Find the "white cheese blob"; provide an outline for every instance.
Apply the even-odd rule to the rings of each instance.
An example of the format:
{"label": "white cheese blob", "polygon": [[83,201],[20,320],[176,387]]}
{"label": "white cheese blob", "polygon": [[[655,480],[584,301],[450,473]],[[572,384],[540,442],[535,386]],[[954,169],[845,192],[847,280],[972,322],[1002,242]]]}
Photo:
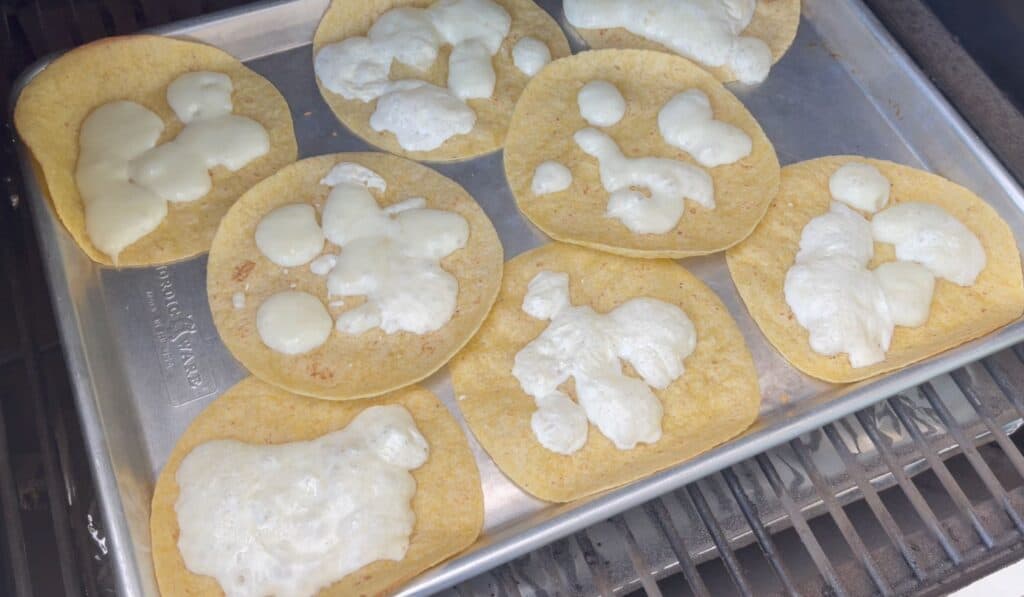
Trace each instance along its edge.
{"label": "white cheese blob", "polygon": [[858,210],[874,213],[881,209],[888,203],[891,185],[888,179],[875,167],[870,164],[861,162],[849,162],[836,170],[829,179],[829,188],[832,198]]}
{"label": "white cheese blob", "polygon": [[900,326],[915,327],[925,324],[929,316],[935,283],[935,276],[921,264],[905,261],[895,261],[881,264],[873,271],[885,295],[892,319],[894,324]]}
{"label": "white cheese blob", "polygon": [[116,262],[117,256],[123,249],[153,231],[165,218],[167,211],[166,201],[151,190],[131,181],[129,164],[154,146],[164,128],[163,122],[152,112],[137,103],[125,101],[116,101],[102,105],[91,113],[82,124],[79,141],[80,146],[75,179],[85,207],[86,231],[92,243]]}
{"label": "white cheese blob", "polygon": [[199,71],[180,75],[167,88],[167,101],[185,126],[175,139],[156,146],[165,126],[157,115],[137,103],[126,101],[115,101],[100,106],[83,121],[79,136],[79,154],[74,177],[85,207],[87,233],[95,246],[116,261],[121,251],[158,227],[167,214],[167,201],[180,202],[196,201],[206,195],[213,186],[208,170],[221,165],[234,172],[269,151],[269,136],[260,124],[248,118],[232,114],[231,79],[222,73]]}
{"label": "white cheese blob", "polygon": [[265,345],[278,352],[288,355],[294,355],[306,353],[317,348],[325,343],[331,332],[333,322],[322,302],[314,296],[306,292],[290,290],[276,293],[267,298],[258,308],[256,321],[258,334]]}
{"label": "white cheese blob", "polygon": [[920,263],[934,274],[961,286],[971,286],[986,265],[987,259],[983,246],[975,234],[961,222],[938,205],[918,202],[902,202],[875,215],[871,223],[875,241],[894,244],[897,259]]}
{"label": "white cheese blob", "polygon": [[255,242],[260,252],[272,262],[283,267],[296,267],[308,263],[319,255],[324,246],[324,236],[316,219],[316,212],[312,205],[301,203],[286,205],[276,208],[261,218],[256,227],[255,234]]}
{"label": "white cheese blob", "polygon": [[470,39],[453,47],[449,57],[448,82],[448,88],[455,96],[464,101],[470,99],[488,98],[492,95],[496,82],[496,76],[491,61],[491,55],[485,45],[476,39]]}
{"label": "white cheese blob", "polygon": [[713,118],[713,112],[708,96],[699,89],[691,89],[673,96],[658,113],[658,124],[661,135],[667,143],[692,155],[702,166],[711,167],[732,163],[750,155],[752,148],[752,140],[744,131],[733,125]]}
{"label": "white cheese blob", "polygon": [[246,296],[243,292],[239,291],[232,294],[232,304],[234,309],[244,309],[246,302]]}
{"label": "white cheese blob", "polygon": [[517,41],[512,50],[513,64],[525,75],[532,77],[551,61],[551,54],[547,45],[543,42],[535,38],[527,36]]}
{"label": "white cheese blob", "polygon": [[[475,124],[477,114],[465,103],[466,99],[491,97],[497,80],[491,59],[500,48],[511,27],[511,17],[503,7],[490,0],[440,0],[427,8],[396,8],[382,14],[372,26],[365,37],[351,37],[323,47],[315,54],[314,67],[316,75],[325,88],[348,99],[365,102],[378,101],[369,123],[374,130],[393,132],[400,146],[409,151],[425,151],[437,148],[452,136],[468,133]],[[389,80],[392,60],[427,71],[436,60],[442,43],[453,46],[449,61],[447,88],[440,88],[417,79]]]}
{"label": "white cheese blob", "polygon": [[333,254],[324,254],[312,260],[309,264],[311,273],[321,276],[326,276],[335,267],[337,256]]}
{"label": "white cheese blob", "polygon": [[[684,199],[691,199],[707,209],[715,208],[713,182],[709,174],[701,168],[677,160],[650,157],[636,158],[625,157],[613,139],[604,133],[591,127],[577,132],[573,137],[581,149],[598,160],[602,185],[610,194],[606,216],[618,219],[633,232],[659,234],[674,230],[684,212]],[[633,188],[648,189],[649,195]]]}
{"label": "white cheese blob", "polygon": [[394,133],[398,142],[404,149],[411,151],[427,151],[438,148],[446,141],[455,135],[469,133],[475,125],[476,113],[461,100],[446,89],[424,83],[414,87],[386,94],[380,98],[369,122],[372,129],[378,132],[386,131]]}
{"label": "white cheese blob", "polygon": [[568,188],[572,182],[572,173],[567,167],[560,163],[555,161],[545,161],[538,165],[535,170],[531,185],[531,192],[538,196],[562,191]]}
{"label": "white cheese blob", "polygon": [[430,448],[406,408],[396,405],[367,407],[344,428],[312,440],[272,445],[255,445],[232,440],[213,440],[196,446],[182,461],[175,478],[180,491],[174,507],[180,531],[177,546],[189,571],[215,578],[227,597],[309,596],[378,559],[399,561],[405,557],[416,518],[411,506],[417,485],[410,472],[426,462]]}
{"label": "white cheese blob", "polygon": [[183,74],[170,84],[167,91],[167,101],[179,120],[184,123],[223,116],[231,113],[233,109],[231,98],[233,87],[230,77],[222,73],[203,71],[198,71]]}
{"label": "white cheese blob", "polygon": [[375,172],[359,164],[346,162],[337,164],[328,173],[320,182],[321,185],[332,187],[342,183],[348,183],[365,186],[366,188],[382,192],[386,191],[387,186],[386,181]]}
{"label": "white cheese blob", "polygon": [[624,98],[616,87],[607,81],[597,80],[586,83],[577,94],[577,102],[581,116],[592,126],[607,127],[614,125],[622,119],[626,110],[626,103]]}
{"label": "white cheese blob", "polygon": [[760,39],[739,35],[749,25],[756,7],[756,0],[565,0],[563,6],[567,21],[575,27],[587,29],[623,28],[635,34],[668,47],[677,53],[707,66],[730,68],[739,81],[746,83],[760,83],[767,77],[772,61],[771,49]]}
{"label": "white cheese blob", "polygon": [[873,243],[867,221],[844,205],[833,201],[829,212],[812,220],[804,227],[795,263],[787,272],[784,284],[785,298],[800,325],[808,330],[810,347],[816,352],[828,356],[846,352],[852,367],[863,367],[883,361],[891,341],[894,325],[886,298],[877,277],[865,268],[873,255]]}
{"label": "white cheese blob", "polygon": [[468,223],[461,215],[448,211],[426,208],[423,197],[406,200],[402,209],[390,212],[381,208],[365,186],[341,182],[333,188],[323,209],[322,225],[326,238],[343,249],[328,275],[327,284],[329,296],[363,296],[365,302],[340,314],[336,322],[336,330],[348,334],[359,334],[376,327],[389,334],[401,331],[422,334],[439,329],[452,318],[457,304],[458,280],[440,266],[440,260],[465,246],[469,235]]}
{"label": "white cheese blob", "polygon": [[[663,389],[683,374],[683,361],[695,348],[697,340],[694,326],[684,312],[674,305],[646,297],[630,299],[607,314],[599,314],[588,306],[572,307],[569,296],[568,277],[565,273],[542,271],[531,280],[523,305],[524,311],[536,318],[550,320],[549,327],[516,354],[512,371],[524,391],[534,397],[539,409],[531,419],[531,426],[540,443],[556,453],[569,454],[581,448],[586,440],[586,426],[581,423],[578,410],[620,449],[631,449],[639,443],[654,443],[661,437],[662,405],[650,388]],[[574,408],[567,396],[557,388],[570,378],[574,379],[578,405]],[[628,376],[622,370],[622,359],[631,364],[641,378]]]}
{"label": "white cheese blob", "polygon": [[583,408],[564,393],[557,391],[553,393],[536,399],[537,410],[531,415],[531,429],[540,444],[547,449],[558,454],[568,455],[579,450],[585,445],[588,435],[588,418]]}

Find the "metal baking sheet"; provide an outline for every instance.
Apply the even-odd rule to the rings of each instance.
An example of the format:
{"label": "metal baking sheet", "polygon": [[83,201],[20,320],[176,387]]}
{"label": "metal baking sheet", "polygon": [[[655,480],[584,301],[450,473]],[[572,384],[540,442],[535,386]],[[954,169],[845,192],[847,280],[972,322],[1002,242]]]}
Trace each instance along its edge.
{"label": "metal baking sheet", "polygon": [[[133,596],[156,594],[149,548],[149,504],[154,478],[179,435],[204,406],[246,374],[217,338],[205,297],[205,257],[165,267],[119,271],[97,267],[72,243],[49,207],[23,147],[21,159],[75,393],[112,547],[112,561],[120,594]],[[967,186],[986,198],[1012,227],[1019,245],[1024,237],[1024,193],[969,128],[924,77],[859,0],[804,0],[800,30],[793,46],[762,86],[731,86],[769,135],[783,164],[836,153],[866,154],[931,170]],[[675,467],[605,494],[570,504],[552,505],[532,499],[507,480],[469,435],[483,478],[486,515],[484,534],[471,549],[413,580],[402,592],[409,595],[435,591],[708,474],[933,377],[1024,339],[1024,320],[906,369],[856,384],[839,386],[812,380],[790,367],[767,343],[740,303],[721,254],[683,262],[719,294],[741,327],[757,364],[764,398],[760,420],[741,437]],[[290,0],[264,3],[161,28],[158,32],[209,42],[231,52],[277,85],[290,103],[301,156],[369,148],[337,122],[321,98],[314,83],[309,42],[327,0]],[[493,220],[509,258],[548,240],[519,215],[502,173],[500,153],[460,163],[433,166],[465,186]],[[443,370],[427,383],[458,414],[448,376]],[[559,1],[539,2],[558,20],[563,22]],[[14,94],[43,67],[45,60],[25,73]]]}

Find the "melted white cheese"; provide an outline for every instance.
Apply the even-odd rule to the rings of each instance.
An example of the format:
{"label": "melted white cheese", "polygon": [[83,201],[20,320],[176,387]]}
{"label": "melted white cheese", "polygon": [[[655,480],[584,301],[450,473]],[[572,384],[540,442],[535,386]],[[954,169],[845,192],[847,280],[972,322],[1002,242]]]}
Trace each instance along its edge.
{"label": "melted white cheese", "polygon": [[485,45],[476,39],[471,39],[454,46],[449,57],[448,88],[455,96],[464,101],[470,99],[489,98],[493,93],[496,81],[496,76],[491,61],[491,55]]}
{"label": "melted white cheese", "polygon": [[421,334],[439,329],[452,318],[457,304],[458,280],[440,267],[440,260],[465,246],[469,233],[468,223],[461,215],[448,211],[425,208],[425,199],[417,198],[405,201],[402,209],[389,212],[381,208],[365,186],[341,182],[333,188],[323,209],[322,226],[327,239],[342,248],[327,278],[329,296],[364,296],[365,302],[342,313],[336,321],[336,327],[341,333],[358,334],[378,326],[387,334],[403,331]]}
{"label": "melted white cheese", "polygon": [[181,202],[194,201],[206,195],[213,185],[208,169],[223,165],[234,172],[269,150],[269,136],[260,124],[248,118],[232,114],[231,79],[220,73],[200,71],[183,74],[170,84],[167,91],[167,100],[185,127],[174,140],[156,146],[165,124],[153,113],[135,102],[117,101],[101,105],[83,121],[79,139],[80,147],[75,177],[86,210],[86,229],[93,244],[116,261],[118,254],[128,246],[154,230],[167,215],[166,201]]}
{"label": "melted white cheese", "polygon": [[314,296],[305,292],[290,290],[276,293],[267,298],[258,308],[256,321],[258,334],[265,345],[278,352],[289,355],[303,354],[315,349],[324,344],[331,333],[333,322],[322,302]]}
{"label": "melted white cheese", "polygon": [[115,101],[101,106],[92,112],[83,122],[79,138],[80,148],[75,177],[85,207],[86,229],[90,240],[101,251],[116,260],[118,254],[128,246],[154,230],[165,218],[167,211],[166,201],[151,190],[132,181],[130,177],[130,163],[155,145],[164,127],[158,116],[135,102]]}
{"label": "melted white cheese", "polygon": [[311,273],[321,276],[326,276],[335,265],[337,256],[333,254],[324,254],[312,260],[309,265]]}
{"label": "melted white cheese", "polygon": [[177,545],[188,570],[215,578],[227,597],[308,596],[377,560],[400,560],[405,557],[416,518],[411,506],[417,484],[409,472],[421,466],[428,459],[429,447],[406,408],[395,405],[367,407],[343,429],[309,441],[257,446],[233,440],[215,440],[198,445],[183,459],[175,477],[180,491],[175,506],[180,533]]}
{"label": "melted white cheese", "polygon": [[986,265],[987,259],[983,246],[975,234],[959,220],[937,205],[917,202],[904,202],[889,208],[875,215],[871,223],[875,241],[894,244],[897,259],[920,263],[935,275],[962,286],[971,286]]}
{"label": "melted white cheese", "polygon": [[752,150],[752,140],[744,131],[731,124],[714,119],[710,101],[706,94],[698,89],[691,89],[673,96],[658,113],[658,126],[663,139],[669,144],[685,151],[694,157],[702,166],[711,167],[732,163],[749,155]]}
{"label": "melted white cheese", "polygon": [[850,162],[837,169],[829,179],[829,188],[832,198],[856,209],[871,213],[875,213],[886,205],[889,199],[891,185],[888,179],[876,168],[870,164],[861,162]]}
{"label": "melted white cheese", "polygon": [[532,37],[522,37],[513,47],[512,52],[513,62],[517,69],[527,76],[532,77],[551,61],[551,54],[549,48],[544,42]]}
{"label": "melted white cheese", "polygon": [[[550,320],[549,327],[516,354],[512,372],[525,392],[534,397],[539,410],[531,418],[531,426],[540,443],[556,453],[569,454],[585,445],[587,429],[580,417],[580,412],[620,449],[631,449],[639,443],[654,443],[661,437],[662,405],[650,388],[663,389],[683,374],[683,361],[695,348],[697,339],[694,326],[684,312],[674,305],[646,297],[630,299],[607,314],[599,314],[588,306],[573,307],[570,303],[567,274],[543,270],[531,280],[523,304],[524,311],[536,318]],[[558,388],[570,378],[574,379],[578,405],[574,405]],[[631,364],[641,378],[628,376],[622,370],[622,359]]]}
{"label": "melted white cheese", "polygon": [[365,186],[369,189],[383,192],[387,189],[386,181],[375,172],[359,164],[348,162],[336,164],[320,182],[320,184],[331,187],[335,186],[342,183],[348,183]]}
{"label": "melted white cheese", "polygon": [[475,125],[476,113],[460,99],[447,90],[425,83],[413,87],[389,93],[380,98],[369,122],[372,129],[379,132],[386,131],[393,133],[401,146],[408,151],[427,151],[438,148],[446,141],[455,135],[469,133]]}
{"label": "melted white cheese", "polygon": [[[455,135],[468,133],[475,125],[476,115],[464,100],[490,97],[497,82],[491,58],[498,52],[511,27],[511,18],[505,9],[491,0],[441,0],[426,8],[396,8],[382,14],[368,31],[367,37],[353,37],[325,46],[318,51],[314,60],[314,70],[321,83],[330,91],[348,99],[366,102],[379,101],[369,123],[374,130],[394,132],[399,143],[405,150],[420,151],[435,149]],[[436,87],[418,79],[389,80],[392,60],[425,71],[436,61],[441,44],[452,45],[449,60],[447,88]]]}
{"label": "melted white cheese", "polygon": [[626,103],[624,98],[616,87],[607,81],[597,80],[586,83],[577,94],[577,103],[581,115],[591,126],[606,127],[614,125],[622,119],[626,110]]}
{"label": "melted white cheese", "polygon": [[847,352],[851,367],[863,367],[883,361],[891,341],[894,325],[885,294],[877,277],[865,268],[873,255],[873,245],[868,221],[842,204],[833,201],[829,212],[812,220],[802,231],[799,251],[795,263],[787,272],[784,285],[785,298],[800,325],[808,330],[810,347],[816,352],[828,356]]}
{"label": "melted white cheese", "polygon": [[301,203],[286,205],[276,208],[260,219],[255,230],[255,242],[260,252],[272,262],[283,267],[292,267],[304,265],[318,256],[324,247],[324,236],[316,219],[316,212],[312,205]]}
{"label": "melted white cheese", "polygon": [[235,309],[244,309],[246,302],[246,296],[243,292],[239,291],[232,294],[232,304]]}
{"label": "melted white cheese", "polygon": [[560,163],[555,161],[545,161],[538,165],[535,170],[531,185],[531,192],[538,196],[562,191],[568,188],[572,182],[572,173],[567,167]]}
{"label": "melted white cheese", "polygon": [[684,56],[711,67],[729,67],[742,83],[759,83],[767,77],[772,61],[771,50],[761,39],[739,36],[749,24],[756,8],[756,0],[564,0],[564,10],[567,20],[575,27],[587,29],[624,28],[632,33],[661,44]]}
{"label": "melted white cheese", "polygon": [[[677,160],[650,157],[636,158],[625,157],[613,139],[597,129],[587,128],[577,132],[573,137],[581,149],[598,160],[602,185],[610,194],[606,216],[618,219],[634,233],[665,233],[675,228],[684,212],[684,199],[688,198],[709,209],[715,208],[713,182],[709,174],[701,168]],[[649,195],[632,188],[639,187],[649,190]]]}
{"label": "melted white cheese", "polygon": [[894,261],[879,265],[873,272],[877,278],[885,296],[894,325],[915,327],[925,324],[929,316],[936,278],[928,269],[914,262],[902,261]]}

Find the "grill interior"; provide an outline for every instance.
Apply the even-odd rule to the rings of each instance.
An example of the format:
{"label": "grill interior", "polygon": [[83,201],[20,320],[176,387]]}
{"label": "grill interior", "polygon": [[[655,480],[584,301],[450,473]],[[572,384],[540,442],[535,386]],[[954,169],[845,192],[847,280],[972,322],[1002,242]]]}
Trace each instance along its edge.
{"label": "grill interior", "polygon": [[[1019,428],[1024,417],[1024,344],[996,354],[569,537],[448,590],[451,595],[727,595],[804,594],[808,595],[939,594],[1020,557],[1024,542],[1024,458]],[[0,552],[0,593],[22,595],[114,595],[108,552],[54,321],[26,203],[21,202],[13,152],[13,135],[5,110],[0,151],[2,257],[0,263],[0,415],[0,506],[3,516]],[[1024,172],[1024,118],[1003,91],[1021,82],[995,67],[998,84],[988,77],[942,24],[956,21],[955,2],[931,0],[935,13],[919,0],[866,0],[873,10],[1020,180]],[[6,98],[16,74],[36,58],[111,34],[121,34],[246,3],[239,0],[0,0],[0,93]],[[1009,10],[1023,27],[1024,12],[1009,0],[996,0],[971,6],[977,11]],[[967,43],[976,54],[985,48]]]}

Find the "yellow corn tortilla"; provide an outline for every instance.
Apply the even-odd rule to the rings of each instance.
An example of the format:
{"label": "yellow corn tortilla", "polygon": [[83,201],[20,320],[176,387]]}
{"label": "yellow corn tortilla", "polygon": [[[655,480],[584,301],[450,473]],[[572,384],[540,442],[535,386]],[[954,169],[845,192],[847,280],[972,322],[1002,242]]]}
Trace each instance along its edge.
{"label": "yellow corn tortilla", "polygon": [[[663,260],[635,260],[553,242],[508,261],[499,299],[480,332],[449,364],[459,408],[473,433],[503,472],[524,490],[546,501],[567,502],[630,482],[679,463],[740,434],[758,417],[760,394],[755,366],[739,329],[718,297],[703,283],[678,264]],[[664,390],[654,390],[664,406],[663,435],[657,443],[620,451],[591,424],[586,445],[573,455],[559,455],[541,446],[531,430],[530,419],[536,408],[533,398],[524,392],[511,372],[515,355],[546,328],[549,322],[532,318],[520,309],[530,280],[543,270],[569,273],[572,305],[589,305],[602,314],[635,297],[652,297],[681,307],[692,321],[698,334],[695,351],[684,361],[685,373]],[[627,363],[624,370],[635,375]]]}
{"label": "yellow corn tortilla", "polygon": [[205,44],[149,35],[135,35],[103,39],[74,49],[51,63],[25,87],[18,100],[14,116],[16,128],[42,172],[41,186],[45,188],[60,220],[83,251],[98,264],[113,265],[110,257],[95,247],[87,236],[84,206],[74,179],[79,150],[79,132],[82,122],[93,110],[109,102],[121,100],[135,101],[157,114],[166,126],[158,144],[172,140],[183,128],[166,101],[167,86],[183,73],[202,70],[224,73],[233,80],[233,112],[259,122],[268,132],[271,150],[235,173],[219,166],[211,171],[213,186],[209,193],[197,201],[185,203],[168,202],[168,215],[154,231],[127,247],[117,258],[118,267],[147,266],[178,261],[207,251],[222,215],[246,189],[296,158],[297,150],[289,106],[275,86],[224,51]]}
{"label": "yellow corn tortilla", "polygon": [[[496,86],[491,98],[468,100],[467,104],[476,112],[477,120],[470,133],[453,137],[432,151],[409,151],[402,148],[393,133],[373,131],[368,122],[376,107],[376,100],[365,102],[346,99],[325,89],[317,77],[317,84],[324,99],[341,122],[354,133],[373,145],[389,152],[419,160],[432,161],[448,161],[465,159],[494,151],[502,146],[515,103],[529,80],[513,63],[512,48],[522,37],[533,37],[545,43],[554,59],[569,55],[570,49],[561,28],[545,11],[529,0],[493,0],[508,12],[512,19],[510,31],[492,62],[496,75]],[[332,0],[317,29],[313,41],[313,55],[322,47],[350,37],[364,36],[381,14],[397,7],[428,7],[437,0]],[[425,73],[394,61],[389,75],[392,80],[411,78],[423,80],[443,88],[447,86],[449,46],[442,46],[434,64]]]}
{"label": "yellow corn tortilla", "polygon": [[[972,192],[938,175],[890,162],[854,156],[830,156],[783,167],[780,193],[753,234],[744,242],[729,250],[726,255],[731,276],[750,314],[773,346],[793,365],[810,376],[833,382],[851,382],[900,368],[986,334],[1020,317],[1024,309],[1024,289],[1019,251],[1010,228],[986,202]],[[869,367],[852,368],[845,353],[828,358],[811,350],[807,332],[796,320],[784,297],[784,276],[794,262],[803,229],[811,219],[828,212],[831,200],[828,179],[839,167],[850,161],[865,162],[877,167],[892,184],[889,206],[908,201],[938,204],[968,227],[980,239],[987,256],[987,264],[972,287],[961,287],[943,279],[937,279],[929,319],[920,328],[896,327],[885,360]],[[882,263],[895,260],[893,245],[875,242],[871,269]]]}
{"label": "yellow corn tortilla", "polygon": [[[774,63],[778,62],[795,40],[800,18],[800,0],[758,0],[753,18],[741,35],[759,38],[768,45],[772,53]],[[632,33],[623,28],[601,29],[574,28],[567,21],[566,26],[575,31],[592,49],[639,49],[652,50],[675,54],[673,50],[661,44]],[[727,66],[715,67],[700,65],[721,82],[731,82],[737,79]]]}
{"label": "yellow corn tortilla", "polygon": [[[388,392],[424,378],[445,364],[476,332],[492,306],[500,286],[503,258],[502,246],[493,225],[473,198],[458,184],[427,167],[402,158],[381,153],[342,153],[305,159],[284,168],[246,192],[224,218],[212,245],[208,264],[207,289],[214,322],[226,346],[252,374],[272,384],[300,394],[335,400],[362,398]],[[386,193],[371,191],[382,207],[419,195],[426,199],[428,207],[452,211],[467,219],[470,232],[466,246],[440,261],[442,268],[456,277],[460,286],[455,316],[439,330],[421,335],[405,332],[386,334],[377,327],[356,336],[333,331],[325,344],[303,355],[286,355],[270,349],[261,341],[256,328],[257,309],[268,296],[290,288],[310,293],[322,300],[333,317],[362,303],[359,297],[345,297],[343,306],[329,307],[325,277],[312,274],[308,265],[284,269],[265,258],[254,243],[255,228],[262,217],[278,206],[300,202],[311,203],[319,213],[331,188],[318,183],[339,162],[356,162],[378,173],[387,183]],[[246,296],[244,308],[235,309],[232,298],[237,291]],[[327,241],[325,251],[337,254],[341,249]]]}
{"label": "yellow corn tortilla", "polygon": [[174,506],[180,492],[175,477],[182,461],[197,445],[217,439],[232,439],[254,444],[273,444],[310,440],[343,428],[365,408],[374,405],[398,404],[407,408],[429,445],[429,459],[422,467],[411,471],[417,486],[412,505],[416,520],[407,553],[401,561],[379,560],[359,569],[320,591],[321,596],[374,595],[396,591],[401,585],[421,572],[467,547],[476,539],[483,525],[483,498],[478,470],[463,432],[445,406],[431,392],[419,387],[411,387],[370,402],[350,403],[329,402],[293,395],[251,377],[238,383],[200,413],[177,442],[157,480],[152,503],[151,524],[152,551],[156,576],[161,593],[165,595],[223,595],[220,586],[213,577],[195,574],[188,570],[178,550],[179,526]]}
{"label": "yellow corn tortilla", "polygon": [[[513,115],[504,152],[505,173],[520,209],[533,223],[554,239],[628,256],[648,258],[678,258],[721,251],[745,238],[759,221],[778,189],[779,164],[772,144],[744,105],[715,79],[688,60],[670,54],[640,50],[607,50],[587,52],[554,62],[538,74],[523,93]],[[628,102],[624,118],[613,126],[599,128],[613,138],[627,157],[670,157],[708,170],[713,179],[716,207],[709,210],[686,199],[686,208],[676,228],[664,234],[635,234],[619,220],[605,216],[609,194],[601,184],[597,160],[583,152],[572,138],[576,131],[590,126],[580,114],[577,101],[578,91],[591,80],[607,80],[616,86]],[[672,96],[692,88],[700,89],[709,97],[715,118],[740,127],[753,140],[752,154],[736,162],[708,169],[699,165],[689,154],[664,142],[657,124],[658,112]],[[573,173],[572,183],[565,191],[535,196],[530,187],[536,166],[547,160],[559,161]]]}

